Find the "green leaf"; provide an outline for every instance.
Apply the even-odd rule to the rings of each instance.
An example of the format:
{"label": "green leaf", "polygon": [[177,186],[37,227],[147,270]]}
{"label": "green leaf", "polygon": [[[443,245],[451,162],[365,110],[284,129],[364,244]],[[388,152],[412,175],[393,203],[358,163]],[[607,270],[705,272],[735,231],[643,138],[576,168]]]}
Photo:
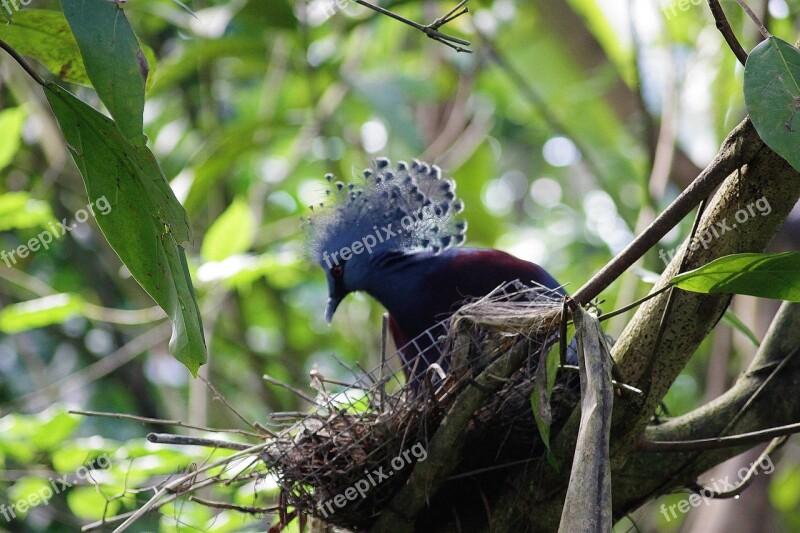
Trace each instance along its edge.
{"label": "green leaf", "polygon": [[51,72],[68,82],[90,86],[91,83],[87,75],[77,43],[62,12],[26,8],[16,13],[11,24],[0,26],[0,39],[5,41],[20,54],[34,58],[41,63]]}
{"label": "green leaf", "polygon": [[84,301],[76,295],[66,294],[57,294],[6,306],[0,312],[0,330],[9,333],[13,333],[46,326],[63,322],[72,317],[82,313]]}
{"label": "green leaf", "polygon": [[[535,385],[530,398],[532,410],[539,433],[549,453],[550,447],[550,425],[552,421],[550,414],[550,401],[555,383],[557,372],[561,361],[560,356],[560,348],[561,340],[552,346],[546,356],[544,368],[537,368]],[[570,325],[567,329],[566,342],[574,336],[574,326]]]}
{"label": "green leaf", "polygon": [[245,199],[240,198],[233,201],[225,211],[211,226],[205,236],[201,250],[202,257],[207,261],[221,261],[231,256],[245,252],[250,246],[255,236],[256,222]]}
{"label": "green leaf", "polygon": [[[20,458],[13,445],[22,445],[26,452],[34,452],[44,450],[50,451],[58,448],[63,445],[63,441],[71,436],[80,425],[80,421],[77,417],[66,412],[60,407],[53,407],[34,415],[26,415],[15,413],[10,414],[0,419],[0,448],[8,450],[11,455]],[[32,454],[30,454],[23,462],[32,461]]]}
{"label": "green leaf", "polygon": [[744,72],[744,92],[746,105],[755,129],[766,144],[793,166],[796,170],[800,170],[800,119],[797,112],[800,108],[800,51],[787,42],[772,36],[755,47],[748,57]]}
{"label": "green leaf", "polygon": [[43,413],[40,419],[41,424],[32,435],[31,439],[34,445],[40,449],[51,450],[58,449],[69,436],[73,434],[80,424],[80,419],[76,416],[61,410],[48,410]]}
{"label": "green leaf", "polygon": [[43,227],[48,223],[55,221],[48,203],[33,198],[26,192],[10,192],[8,193],[0,194],[0,231],[5,231],[13,229],[26,229],[30,228]]}
{"label": "green leaf", "polygon": [[157,67],[157,61],[155,53],[151,47],[141,42],[139,44],[147,64],[147,78],[145,84],[145,91],[149,92],[153,84]]}
{"label": "green leaf", "polygon": [[786,513],[796,514],[796,510],[800,502],[800,467],[794,466],[779,472],[776,477],[770,484],[770,498],[773,505],[778,509]]}
{"label": "green leaf", "polygon": [[27,114],[24,108],[20,106],[6,109],[0,112],[0,169],[5,168],[13,159],[19,149],[20,145],[22,128],[24,124]]}
{"label": "green leaf", "polygon": [[295,29],[297,20],[292,7],[292,3],[285,0],[272,0],[268,9],[264,9],[264,6],[260,0],[249,0],[237,13],[233,19],[232,23],[239,25],[250,31],[263,31],[263,29],[273,27],[287,29]]}
{"label": "green leaf", "polygon": [[135,144],[144,144],[145,140],[142,131],[145,87],[148,71],[147,62],[136,37],[128,22],[122,9],[117,3],[106,0],[61,0],[62,9],[77,42],[89,77],[100,98],[106,106],[125,138]]}
{"label": "green leaf", "polygon": [[119,508],[121,502],[117,499],[108,499],[93,486],[80,486],[71,488],[66,495],[68,505],[72,513],[76,516],[84,520],[98,520],[102,518],[115,515]]}
{"label": "green leaf", "polygon": [[[53,491],[49,481],[43,477],[25,476],[15,482],[9,489],[9,502],[15,503],[16,512],[24,516],[32,509],[40,505],[46,505],[48,502],[48,498],[53,496]],[[24,502],[21,510],[19,502]]]}
{"label": "green leaf", "polygon": [[130,143],[112,121],[55,84],[47,84],[45,92],[68,144],[68,148],[84,179],[91,202],[103,198],[112,206],[108,214],[95,219],[109,243],[137,281],[166,312],[173,325],[170,352],[194,374],[205,361],[205,345],[200,314],[195,298],[182,244],[192,238],[185,211],[176,198],[151,151],[146,146]]}
{"label": "green leaf", "polygon": [[119,442],[102,438],[96,434],[91,437],[85,438],[75,438],[67,440],[62,439],[57,446],[53,448],[50,457],[51,464],[55,470],[61,472],[74,471],[80,466],[91,462],[98,458],[103,458],[95,464],[102,468],[111,461],[110,457],[120,446]]}
{"label": "green leaf", "polygon": [[760,254],[754,253],[734,254],[719,258],[697,269],[677,275],[671,280],[671,284],[685,290],[710,294],[745,294],[760,297],[800,302],[800,252],[786,252],[778,254]]}
{"label": "green leaf", "polygon": [[760,342],[754,333],[729,309],[725,311],[721,321],[746,336],[756,347],[760,347]]}
{"label": "green leaf", "polygon": [[542,415],[542,410],[539,399],[540,388],[535,385],[530,397],[531,407],[540,436],[548,451],[550,450],[550,422],[546,420]]}
{"label": "green leaf", "polygon": [[185,4],[179,0],[172,0],[174,4],[175,4],[192,16],[195,18],[197,18],[196,14]]}

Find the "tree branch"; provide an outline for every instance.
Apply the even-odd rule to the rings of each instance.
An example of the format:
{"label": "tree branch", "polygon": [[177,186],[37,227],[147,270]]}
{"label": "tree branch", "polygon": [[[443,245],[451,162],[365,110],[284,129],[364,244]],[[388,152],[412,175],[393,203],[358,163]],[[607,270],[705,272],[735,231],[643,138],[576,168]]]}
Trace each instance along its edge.
{"label": "tree branch", "polygon": [[720,31],[728,45],[741,64],[745,65],[748,55],[741,45],[733,32],[731,27],[718,0],[708,0],[709,7],[716,23],[716,28]]}
{"label": "tree branch", "polygon": [[695,207],[726,179],[728,175],[750,159],[764,147],[763,141],[759,138],[748,118],[738,125],[725,140],[719,153],[699,176],[630,244],[574,294],[573,298],[580,304],[586,304],[596,297],[649,250],[687,215]]}
{"label": "tree branch", "polygon": [[[667,471],[665,464],[681,464],[682,454],[661,454],[636,451],[647,423],[664,395],[696,349],[724,312],[731,296],[689,293],[675,289],[671,312],[664,314],[667,298],[662,294],[641,306],[614,346],[612,353],[625,382],[644,391],[644,395],[627,395],[616,400],[611,451],[615,517],[626,513],[656,494],[694,479],[696,475],[736,453],[741,447],[701,452],[700,459],[688,469]],[[800,175],[779,156],[766,147],[746,118],[729,136],[718,155],[687,191],[654,222],[648,230],[575,295],[586,301],[603,289],[643,251],[655,244],[670,220],[713,188],[708,181],[730,176],[710,202],[701,219],[698,235],[717,235],[708,246],[688,251],[686,242],[667,268],[655,290],[665,287],[685,258],[686,268],[696,268],[716,258],[733,253],[762,251],[781,226],[800,195]],[[494,508],[492,527],[496,530],[518,530],[523,527],[550,532],[558,527],[566,482],[564,474],[532,467],[509,478],[508,485],[515,488],[500,496]],[[757,422],[747,412],[731,430],[742,433],[797,421],[795,393],[784,392],[781,398],[772,393],[776,387],[770,386],[751,409],[763,402],[773,402],[773,413]],[[712,233],[721,224],[733,222],[738,211],[757,200],[769,202],[771,215],[752,218],[732,231]],[[570,461],[575,428],[573,415],[554,444],[555,454],[564,462]],[[669,438],[648,436],[649,440],[672,440],[716,437],[714,433],[690,433],[684,419],[680,433]],[[663,343],[654,346],[663,314],[665,320]],[[714,426],[720,430],[735,415],[729,414]],[[795,413],[795,419],[788,419],[787,413]],[[535,479],[529,475],[533,471],[537,472]]]}

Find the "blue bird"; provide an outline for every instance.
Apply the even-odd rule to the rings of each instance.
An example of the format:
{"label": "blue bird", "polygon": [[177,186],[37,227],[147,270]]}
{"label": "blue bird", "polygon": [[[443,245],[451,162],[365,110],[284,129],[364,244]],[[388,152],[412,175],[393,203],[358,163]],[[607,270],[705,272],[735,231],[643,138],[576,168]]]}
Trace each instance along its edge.
{"label": "blue bird", "polygon": [[447,371],[447,361],[441,360],[436,343],[435,327],[448,318],[465,302],[487,295],[501,285],[516,280],[529,287],[542,286],[560,295],[566,294],[556,280],[540,266],[498,250],[460,247],[465,239],[466,223],[455,218],[463,209],[463,204],[455,195],[455,182],[443,176],[440,167],[416,161],[411,164],[400,162],[394,168],[386,158],[378,158],[370,169],[364,171],[363,182],[346,184],[335,180],[330,174],[325,177],[333,185],[327,194],[333,197],[331,202],[319,206],[306,221],[307,237],[312,257],[326,271],[329,293],[325,317],[329,324],[337,308],[348,293],[363,290],[383,305],[389,312],[389,327],[396,346],[400,347],[406,378],[413,383],[435,362]]}

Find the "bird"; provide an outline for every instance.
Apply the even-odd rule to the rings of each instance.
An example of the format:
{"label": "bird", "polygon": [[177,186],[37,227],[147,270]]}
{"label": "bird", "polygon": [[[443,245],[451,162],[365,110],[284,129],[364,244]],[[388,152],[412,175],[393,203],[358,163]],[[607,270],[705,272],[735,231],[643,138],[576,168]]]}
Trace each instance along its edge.
{"label": "bird", "polygon": [[437,347],[437,327],[441,328],[464,303],[488,295],[504,284],[516,281],[527,287],[538,287],[557,296],[566,296],[563,286],[541,266],[499,250],[464,247],[467,223],[457,217],[465,207],[455,194],[456,183],[437,166],[414,160],[410,164],[401,160],[394,166],[388,158],[376,158],[358,181],[347,183],[336,180],[332,173],[325,176],[331,187],[325,193],[331,199],[316,206],[306,220],[307,241],[311,257],[325,271],[328,287],[328,298],[324,316],[327,323],[331,323],[336,310],[349,293],[363,291],[383,305],[389,314],[389,330],[403,360],[403,369],[408,382],[416,384],[433,363],[446,373],[448,362]]}

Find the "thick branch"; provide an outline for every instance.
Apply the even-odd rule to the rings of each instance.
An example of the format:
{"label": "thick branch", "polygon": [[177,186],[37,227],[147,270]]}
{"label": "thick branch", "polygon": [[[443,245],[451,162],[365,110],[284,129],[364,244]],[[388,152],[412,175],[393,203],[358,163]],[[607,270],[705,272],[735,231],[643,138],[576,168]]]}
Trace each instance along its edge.
{"label": "thick branch", "polygon": [[[725,394],[688,414],[667,421],[661,425],[648,427],[645,436],[648,440],[674,441],[716,437],[722,435],[741,434],[789,424],[800,420],[800,404],[797,400],[796,392],[800,373],[800,357],[797,352],[800,345],[800,304],[784,303],[781,308],[750,367]],[[636,453],[625,470],[630,476],[635,469],[638,481],[634,486],[630,483],[624,484],[626,493],[618,493],[628,506],[638,504],[667,489],[685,486],[703,472],[749,447],[749,445],[732,448],[682,453],[659,453],[644,451]],[[648,479],[648,472],[658,472],[657,476]]]}
{"label": "thick branch", "polygon": [[[716,324],[729,302],[730,296],[696,294],[675,290],[671,310],[665,313],[668,292],[645,303],[635,315],[615,345],[612,352],[625,382],[646,392],[643,396],[633,395],[621,397],[615,406],[615,424],[612,439],[612,459],[615,515],[626,512],[642,501],[642,486],[669,482],[673,476],[664,469],[652,471],[652,478],[646,484],[639,475],[631,478],[632,461],[641,455],[634,452],[649,419],[673,382],[701,342]],[[696,268],[716,258],[733,253],[762,251],[783,223],[800,194],[800,175],[779,156],[764,146],[749,121],[745,119],[726,140],[721,152],[704,174],[719,172],[720,166],[732,174],[711,201],[702,218],[698,234],[714,236],[707,248],[701,246],[688,252],[686,268]],[[564,476],[555,474],[538,475],[535,480],[529,476],[530,469],[509,480],[509,485],[524,488],[511,491],[502,497],[493,511],[493,528],[510,531],[533,526],[543,531],[552,531],[557,527],[564,495]],[[768,202],[771,209],[768,216],[750,216],[733,230],[732,224],[737,222],[736,213],[757,201]],[[676,272],[683,256],[685,244],[666,270],[655,290],[663,288]],[[706,468],[713,465],[713,460],[728,456],[733,450],[706,452],[709,460],[703,464]],[[661,345],[655,346],[663,315],[664,330]],[[739,432],[763,428],[739,426]],[[780,425],[786,421],[767,420],[768,425]],[[669,461],[676,461],[675,454],[669,454]],[[562,435],[572,427],[568,422]],[[783,402],[794,401],[790,395]],[[721,230],[727,224],[731,231]]]}

